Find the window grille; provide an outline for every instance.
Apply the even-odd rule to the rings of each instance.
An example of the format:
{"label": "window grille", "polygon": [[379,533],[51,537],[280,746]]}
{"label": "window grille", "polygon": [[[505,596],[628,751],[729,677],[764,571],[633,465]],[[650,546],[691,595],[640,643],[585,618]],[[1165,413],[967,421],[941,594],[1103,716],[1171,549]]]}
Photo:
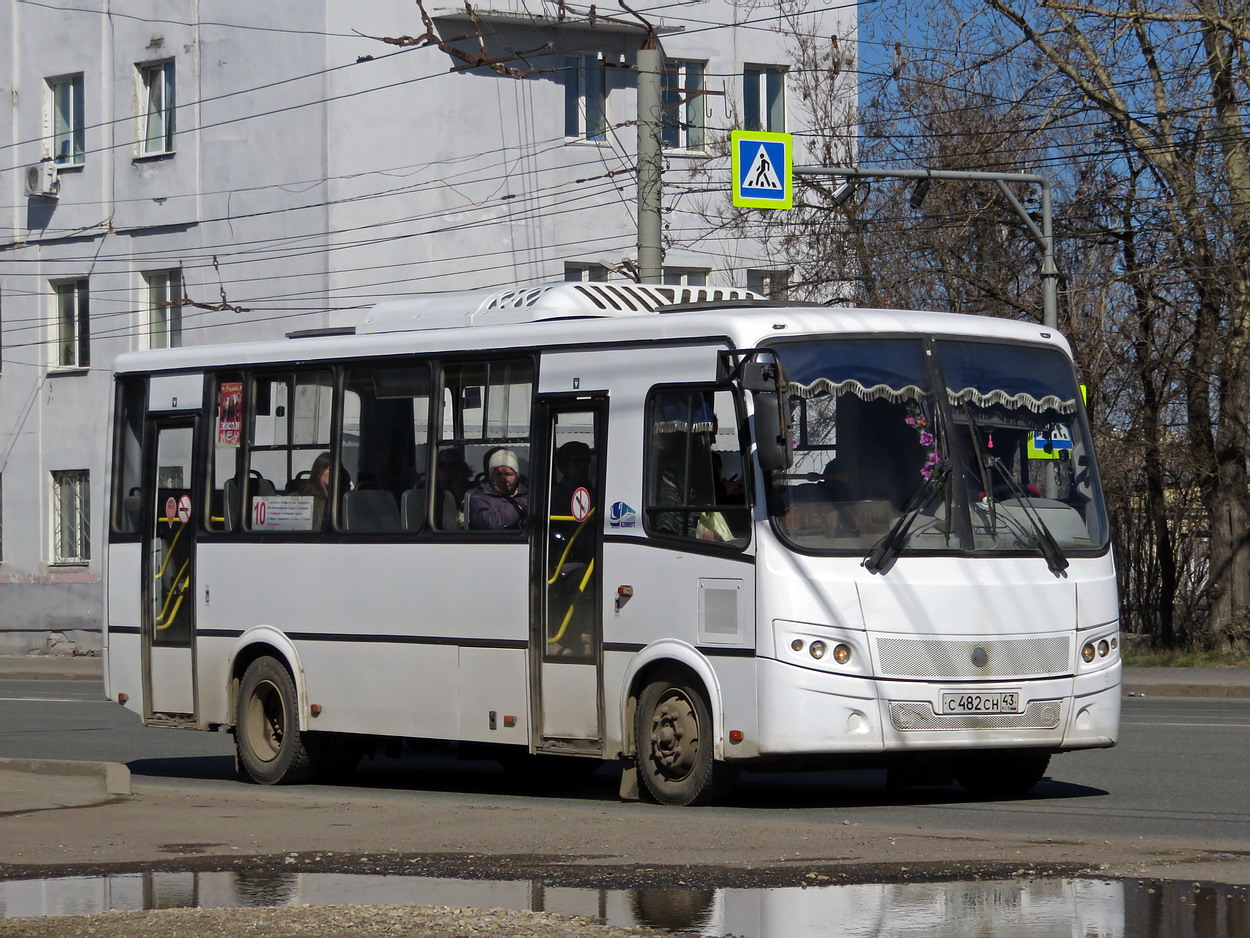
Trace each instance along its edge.
{"label": "window grille", "polygon": [[85,563],[90,560],[90,495],[88,470],[52,471],[53,562],[60,564]]}

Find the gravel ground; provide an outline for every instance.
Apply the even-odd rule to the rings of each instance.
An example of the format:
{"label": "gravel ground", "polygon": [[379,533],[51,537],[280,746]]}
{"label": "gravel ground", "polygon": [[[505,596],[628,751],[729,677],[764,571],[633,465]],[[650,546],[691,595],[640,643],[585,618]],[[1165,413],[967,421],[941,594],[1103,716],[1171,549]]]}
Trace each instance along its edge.
{"label": "gravel ground", "polygon": [[420,906],[321,905],[274,908],[220,909],[176,909],[156,911],[107,912],[95,915],[0,919],[0,938],[234,938],[626,938],[630,936],[673,936],[679,933],[643,928],[620,928],[603,925],[586,918],[530,911],[461,909]]}

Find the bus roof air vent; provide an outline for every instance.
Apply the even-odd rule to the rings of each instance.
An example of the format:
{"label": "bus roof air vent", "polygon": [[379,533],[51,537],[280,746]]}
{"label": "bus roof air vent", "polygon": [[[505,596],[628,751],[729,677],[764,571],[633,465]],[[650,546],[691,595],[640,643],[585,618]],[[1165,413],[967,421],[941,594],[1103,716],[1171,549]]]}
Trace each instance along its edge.
{"label": "bus roof air vent", "polygon": [[621,317],[652,314],[663,308],[677,304],[758,299],[758,294],[742,288],[690,287],[588,282],[566,282],[527,288],[488,289],[412,296],[385,301],[371,308],[356,327],[357,334],[369,334],[492,324],[511,324],[573,318]]}

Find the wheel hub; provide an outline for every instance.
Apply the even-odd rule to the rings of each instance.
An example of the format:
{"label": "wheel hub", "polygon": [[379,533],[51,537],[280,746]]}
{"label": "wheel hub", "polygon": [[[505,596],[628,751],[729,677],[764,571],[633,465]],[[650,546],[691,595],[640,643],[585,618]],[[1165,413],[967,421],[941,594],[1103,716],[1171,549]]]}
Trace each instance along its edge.
{"label": "wheel hub", "polygon": [[695,763],[698,744],[698,731],[697,720],[688,702],[680,696],[674,695],[666,698],[657,706],[654,715],[651,737],[652,758],[660,772],[670,779],[679,779],[688,775]]}

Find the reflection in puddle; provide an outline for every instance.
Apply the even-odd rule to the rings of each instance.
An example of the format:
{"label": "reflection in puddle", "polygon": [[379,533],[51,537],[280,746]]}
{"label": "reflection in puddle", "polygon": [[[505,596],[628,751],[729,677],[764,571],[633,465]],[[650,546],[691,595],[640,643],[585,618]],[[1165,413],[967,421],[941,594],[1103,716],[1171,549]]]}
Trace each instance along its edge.
{"label": "reflection in puddle", "polygon": [[739,938],[801,938],[830,935],[902,938],[1250,938],[1250,892],[1242,887],[1072,879],[846,885],[803,888],[687,890],[608,890],[545,886],[527,881],[483,881],[416,877],[319,873],[156,873],[0,882],[0,917],[88,914],[109,910],[270,906],[339,903],[415,904],[532,910],[589,916],[617,926],[645,925]]}

